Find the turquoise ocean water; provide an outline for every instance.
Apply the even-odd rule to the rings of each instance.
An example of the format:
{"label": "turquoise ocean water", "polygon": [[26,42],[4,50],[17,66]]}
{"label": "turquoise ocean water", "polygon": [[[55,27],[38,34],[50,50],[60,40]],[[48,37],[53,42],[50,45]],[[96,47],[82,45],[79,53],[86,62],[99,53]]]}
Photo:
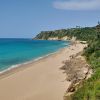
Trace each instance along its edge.
{"label": "turquoise ocean water", "polygon": [[70,43],[71,42],[61,41],[53,41],[39,40],[23,39],[0,39],[0,72],[6,70],[15,66],[19,64],[25,63],[29,61],[37,59],[41,57],[43,57],[51,53],[53,53],[62,48],[69,45]]}

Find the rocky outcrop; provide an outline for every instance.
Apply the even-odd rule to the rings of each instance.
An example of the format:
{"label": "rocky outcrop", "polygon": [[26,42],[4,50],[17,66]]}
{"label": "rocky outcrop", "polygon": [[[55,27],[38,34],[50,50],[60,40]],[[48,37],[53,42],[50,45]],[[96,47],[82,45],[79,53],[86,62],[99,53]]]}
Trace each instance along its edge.
{"label": "rocky outcrop", "polygon": [[51,38],[51,37],[47,39],[49,40],[58,40],[58,37],[53,37]]}
{"label": "rocky outcrop", "polygon": [[78,53],[78,54],[70,56],[70,60],[67,60],[63,62],[64,64],[64,66],[60,68],[65,71],[63,72],[66,73],[66,80],[71,82],[71,83],[65,94],[64,99],[65,100],[71,100],[71,94],[72,94],[76,91],[78,87],[82,85],[83,81],[90,77],[91,77],[92,71],[90,68],[90,67],[87,63],[84,57],[81,56],[81,53]]}

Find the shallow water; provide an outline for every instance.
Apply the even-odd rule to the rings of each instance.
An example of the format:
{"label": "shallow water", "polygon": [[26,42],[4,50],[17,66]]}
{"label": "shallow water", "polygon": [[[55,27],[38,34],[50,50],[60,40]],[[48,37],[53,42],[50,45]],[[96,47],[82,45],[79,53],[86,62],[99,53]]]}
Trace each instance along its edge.
{"label": "shallow water", "polygon": [[70,44],[70,42],[66,41],[55,41],[43,40],[39,40],[23,39],[0,39],[0,71],[2,71],[7,69],[15,65],[27,62],[28,61],[34,60],[38,58],[42,57],[51,53],[53,53],[62,48]]}

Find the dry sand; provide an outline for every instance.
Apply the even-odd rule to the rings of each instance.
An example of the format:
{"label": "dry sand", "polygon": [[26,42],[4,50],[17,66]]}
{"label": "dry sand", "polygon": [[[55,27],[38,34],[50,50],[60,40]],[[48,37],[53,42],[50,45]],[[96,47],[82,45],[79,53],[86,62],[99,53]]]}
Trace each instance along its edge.
{"label": "dry sand", "polygon": [[70,83],[65,80],[66,76],[67,75],[63,73],[59,68],[64,65],[63,64],[62,62],[70,58],[70,56],[79,52],[82,51],[85,45],[86,44],[82,44],[78,43],[76,45],[72,45],[69,47],[63,49],[56,53],[42,59],[38,61],[30,63],[31,64],[22,65],[18,68],[10,71],[1,76],[0,83],[0,100],[63,100],[63,98],[64,94],[68,87]]}

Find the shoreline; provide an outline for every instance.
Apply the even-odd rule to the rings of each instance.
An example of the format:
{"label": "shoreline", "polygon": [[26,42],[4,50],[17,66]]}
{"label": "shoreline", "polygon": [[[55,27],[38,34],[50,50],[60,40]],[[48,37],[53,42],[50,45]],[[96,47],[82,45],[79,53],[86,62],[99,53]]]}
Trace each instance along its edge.
{"label": "shoreline", "polygon": [[40,60],[53,55],[57,53],[58,53],[64,49],[69,47],[71,44],[72,43],[68,43],[65,47],[59,48],[59,49],[55,51],[42,56],[32,59],[28,61],[25,61],[25,62],[13,65],[12,65],[8,68],[0,71],[0,77],[3,75],[7,73],[9,73],[13,70],[15,70],[22,66],[25,67],[23,66],[29,64],[34,63]]}
{"label": "shoreline", "polygon": [[[70,57],[71,55],[79,53],[81,51],[83,51],[83,49],[85,46],[85,44],[78,43],[76,44],[71,45],[68,47],[66,47],[60,50],[55,53],[43,58],[39,60],[28,64],[22,65],[20,67],[13,69],[9,71],[4,74],[0,75],[0,96],[2,100],[40,100],[38,99],[45,100],[63,100],[63,97],[65,92],[68,88],[70,84],[70,82],[66,81],[66,74],[62,73],[64,72],[59,69],[64,65],[63,62],[64,61],[70,59]],[[9,92],[10,88],[12,90]]]}
{"label": "shoreline", "polygon": [[[58,54],[64,50],[65,49],[71,46],[71,44],[66,44],[68,45],[64,47],[59,49],[56,51],[43,56],[37,58],[29,61],[26,61],[26,62],[14,65],[13,65],[10,67],[2,71],[0,71],[0,79],[1,79],[7,76],[12,74],[17,71],[24,70],[24,67],[25,69],[28,67],[25,67],[25,66],[29,64],[33,64],[47,58],[50,56],[57,54]],[[14,66],[14,67],[13,68],[13,66]],[[7,75],[6,76],[6,74],[7,74]]]}

